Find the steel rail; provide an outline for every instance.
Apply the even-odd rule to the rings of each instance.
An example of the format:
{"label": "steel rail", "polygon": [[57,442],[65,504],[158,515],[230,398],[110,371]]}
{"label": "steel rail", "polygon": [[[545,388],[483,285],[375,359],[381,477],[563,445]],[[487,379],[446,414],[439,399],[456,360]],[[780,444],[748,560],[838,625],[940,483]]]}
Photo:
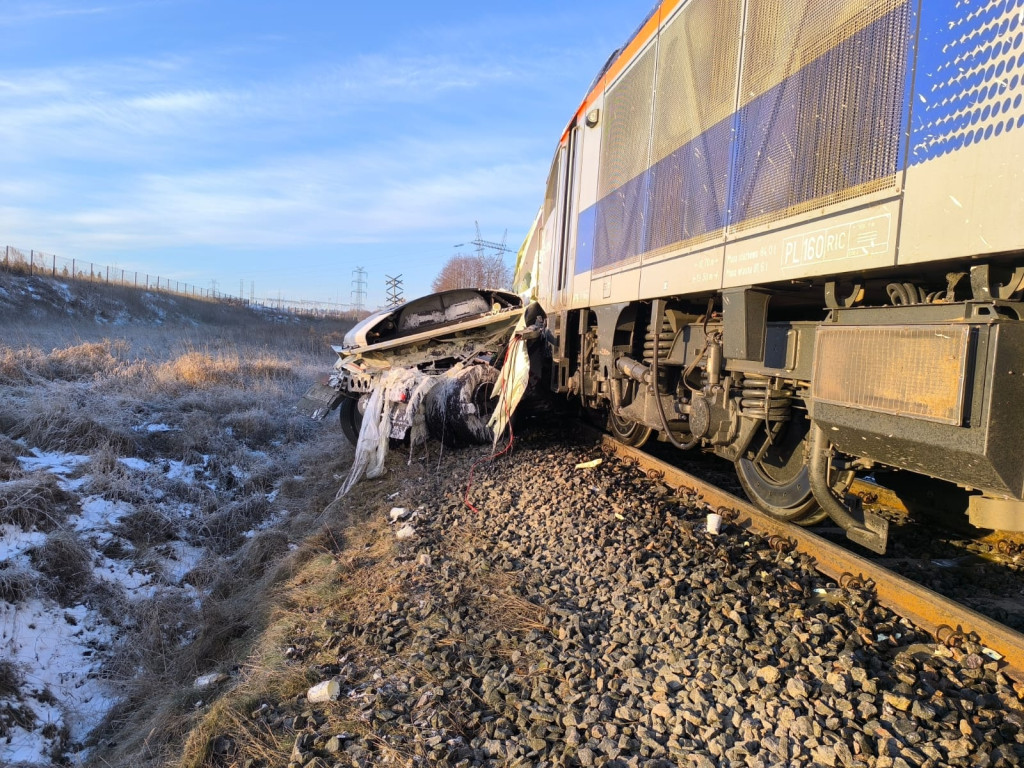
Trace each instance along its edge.
{"label": "steel rail", "polygon": [[873,582],[878,602],[944,643],[944,635],[974,633],[984,647],[1000,655],[1005,666],[1000,671],[1024,684],[1024,636],[1003,625],[817,535],[806,529],[774,519],[747,502],[699,478],[602,433],[602,445],[619,456],[631,458],[642,468],[659,473],[659,477],[670,485],[690,487],[713,511],[722,508],[738,513],[732,523],[768,536],[778,536],[790,540],[798,550],[812,557],[818,570],[839,584],[850,576]]}

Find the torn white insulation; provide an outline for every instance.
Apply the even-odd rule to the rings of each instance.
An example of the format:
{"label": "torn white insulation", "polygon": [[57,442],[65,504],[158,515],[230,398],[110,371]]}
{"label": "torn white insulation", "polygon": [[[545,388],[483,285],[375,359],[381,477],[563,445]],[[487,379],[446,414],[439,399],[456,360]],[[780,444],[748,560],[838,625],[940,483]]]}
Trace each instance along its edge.
{"label": "torn white insulation", "polygon": [[429,437],[426,416],[422,407],[428,394],[439,381],[440,377],[420,374],[421,378],[410,394],[407,407],[406,414],[410,424],[409,438],[410,448],[409,458],[411,463],[415,449],[425,444]]}
{"label": "torn white insulation", "polygon": [[432,378],[416,369],[396,368],[385,372],[371,394],[363,418],[352,466],[349,475],[339,490],[336,498],[341,498],[364,477],[375,478],[382,475],[395,419],[400,410],[406,419],[410,415],[407,408],[411,392],[415,393],[423,379]]}
{"label": "torn white insulation", "polygon": [[520,333],[525,329],[525,315],[520,317],[509,343],[505,361],[494,387],[498,402],[488,424],[493,432],[494,445],[507,427],[512,415],[524,396],[529,381],[530,363],[526,342]]}

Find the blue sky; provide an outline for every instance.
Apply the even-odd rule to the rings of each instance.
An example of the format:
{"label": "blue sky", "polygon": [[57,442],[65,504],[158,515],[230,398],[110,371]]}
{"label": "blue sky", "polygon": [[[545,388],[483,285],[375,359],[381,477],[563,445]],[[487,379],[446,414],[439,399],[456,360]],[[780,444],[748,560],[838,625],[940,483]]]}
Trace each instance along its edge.
{"label": "blue sky", "polygon": [[0,243],[137,270],[237,293],[241,280],[259,296],[351,301],[353,269],[366,268],[369,307],[384,303],[384,276],[403,273],[407,298],[424,293],[444,262],[475,235],[475,219],[486,240],[500,240],[507,228],[509,247],[518,248],[541,201],[547,169],[559,134],[609,53],[622,44],[654,4],[653,0],[594,0],[590,2],[445,3],[224,0],[0,0]]}

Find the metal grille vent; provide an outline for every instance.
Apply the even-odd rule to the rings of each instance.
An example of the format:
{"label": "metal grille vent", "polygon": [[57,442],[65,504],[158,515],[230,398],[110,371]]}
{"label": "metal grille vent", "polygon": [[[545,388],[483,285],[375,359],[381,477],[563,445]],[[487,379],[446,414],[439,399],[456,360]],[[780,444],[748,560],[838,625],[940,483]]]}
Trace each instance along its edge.
{"label": "metal grille vent", "polygon": [[962,424],[966,376],[971,329],[967,326],[931,325],[915,327],[835,327],[819,329],[816,335],[812,395],[816,400],[843,406],[955,425]]}
{"label": "metal grille vent", "polygon": [[653,162],[658,161],[702,134],[718,122],[731,116],[735,108],[735,95],[742,3],[737,0],[692,0],[662,28],[659,39],[658,78],[655,103]]}
{"label": "metal grille vent", "polygon": [[732,140],[731,124],[735,106],[742,3],[738,0],[691,0],[669,22],[660,33],[650,194],[648,246],[651,250],[694,243],[721,235],[725,217],[730,148]]}
{"label": "metal grille vent", "polygon": [[644,249],[645,204],[647,195],[650,137],[656,55],[654,46],[649,46],[635,63],[609,92],[605,100],[599,181],[599,206],[598,225],[595,234],[594,270],[631,263],[637,260]]}
{"label": "metal grille vent", "polygon": [[656,60],[654,46],[649,46],[636,62],[608,92],[605,102],[599,181],[599,199],[603,197],[637,176],[648,166],[649,154],[649,143],[653,98],[653,90]]}
{"label": "metal grille vent", "polygon": [[740,95],[739,129],[730,231],[776,221],[798,213],[895,186],[903,110],[909,15],[906,0],[799,0],[795,2],[755,0],[749,1]]}

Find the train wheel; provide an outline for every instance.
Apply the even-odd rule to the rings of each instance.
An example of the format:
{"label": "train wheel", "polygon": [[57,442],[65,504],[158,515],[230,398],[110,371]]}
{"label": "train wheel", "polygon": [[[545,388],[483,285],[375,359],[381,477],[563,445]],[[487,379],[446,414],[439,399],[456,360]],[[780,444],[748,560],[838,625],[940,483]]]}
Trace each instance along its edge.
{"label": "train wheel", "polygon": [[[799,418],[789,423],[784,432],[774,438],[773,443],[765,447],[766,436],[754,441],[746,454],[734,463],[738,477],[747,497],[761,509],[774,518],[804,526],[814,525],[825,519],[826,513],[818,505],[812,495],[806,464],[806,444],[809,426],[806,418]],[[837,478],[836,489],[844,492],[852,483],[854,472],[844,472]]]}
{"label": "train wheel", "polygon": [[360,430],[362,424],[363,416],[359,409],[359,403],[357,398],[344,397],[339,407],[339,419],[340,425],[347,440],[354,446],[357,444]]}
{"label": "train wheel", "polygon": [[609,413],[607,421],[607,429],[615,438],[621,442],[634,447],[642,447],[653,433],[653,429],[642,424],[620,417],[613,413]]}

